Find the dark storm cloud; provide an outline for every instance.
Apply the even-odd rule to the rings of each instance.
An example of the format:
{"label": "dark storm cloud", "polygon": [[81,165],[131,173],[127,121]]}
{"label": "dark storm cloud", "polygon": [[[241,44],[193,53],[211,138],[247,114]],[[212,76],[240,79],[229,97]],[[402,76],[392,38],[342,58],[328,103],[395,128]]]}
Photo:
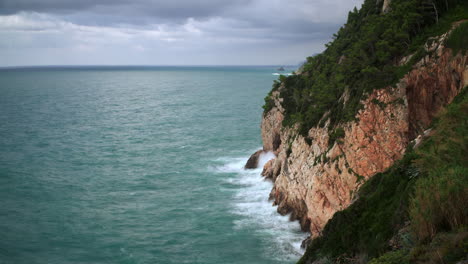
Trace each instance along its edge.
{"label": "dark storm cloud", "polygon": [[[252,29],[263,29],[263,34],[271,34],[272,29],[276,31],[276,36],[280,38],[289,37],[296,34],[300,39],[307,35],[311,36],[321,32],[330,33],[330,29],[335,30],[338,25],[342,23],[342,18],[338,22],[336,18],[342,16],[343,6],[352,6],[352,2],[356,3],[362,0],[291,0],[286,2],[277,0],[0,0],[0,15],[10,15],[25,12],[31,12],[54,15],[66,21],[81,25],[94,26],[109,26],[126,24],[136,26],[144,26],[157,24],[178,25],[186,23],[189,18],[204,21],[218,17],[235,21],[234,28],[240,29],[245,28],[247,33]],[[321,11],[308,14],[302,11],[315,8]],[[218,29],[212,28],[211,32],[221,31],[226,29]]]}

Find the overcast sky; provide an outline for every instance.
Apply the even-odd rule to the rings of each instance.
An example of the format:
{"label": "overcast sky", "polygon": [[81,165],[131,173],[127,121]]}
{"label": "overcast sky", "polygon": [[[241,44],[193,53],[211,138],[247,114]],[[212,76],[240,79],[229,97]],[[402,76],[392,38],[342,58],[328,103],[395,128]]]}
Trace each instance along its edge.
{"label": "overcast sky", "polygon": [[0,66],[39,65],[275,65],[298,64],[308,56],[322,51],[325,44],[345,21],[349,10],[355,6],[360,7],[364,0],[164,0],[0,0]]}

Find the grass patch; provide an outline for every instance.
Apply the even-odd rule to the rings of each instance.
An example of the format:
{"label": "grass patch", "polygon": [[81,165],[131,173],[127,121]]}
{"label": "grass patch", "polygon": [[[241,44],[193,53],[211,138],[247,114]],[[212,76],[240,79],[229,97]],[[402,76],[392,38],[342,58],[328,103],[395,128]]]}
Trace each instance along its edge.
{"label": "grass patch", "polygon": [[409,254],[408,250],[399,250],[397,251],[389,252],[385,254],[378,258],[376,258],[370,261],[369,264],[409,264],[410,262]]}
{"label": "grass patch", "polygon": [[446,110],[442,112],[436,123],[437,129],[430,139],[423,143],[418,152],[421,156],[417,163],[424,173],[424,177],[417,182],[414,196],[411,201],[410,212],[414,233],[421,242],[426,242],[432,240],[438,232],[455,230],[468,224],[468,212],[465,208],[465,203],[468,199],[468,148],[467,144],[468,138],[468,98],[467,94],[468,88],[465,87],[462,92]]}
{"label": "grass patch", "polygon": [[459,54],[457,53],[461,52],[465,54],[468,47],[468,22],[464,22],[455,29],[453,31],[448,38],[447,38],[445,43],[446,47],[451,48],[454,54]]}
{"label": "grass patch", "polygon": [[468,232],[466,228],[447,233],[438,233],[430,243],[416,246],[409,253],[410,263],[423,264],[437,264],[441,263],[448,264],[463,263],[459,260],[466,260],[468,249]]}

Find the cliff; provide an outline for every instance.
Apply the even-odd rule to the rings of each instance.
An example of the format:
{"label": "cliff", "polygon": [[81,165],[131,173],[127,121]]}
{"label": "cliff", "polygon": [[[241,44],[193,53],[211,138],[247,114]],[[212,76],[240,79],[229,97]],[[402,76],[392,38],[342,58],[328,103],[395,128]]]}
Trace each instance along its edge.
{"label": "cliff", "polygon": [[[409,143],[427,130],[433,118],[440,109],[452,101],[462,88],[468,85],[468,77],[467,56],[460,53],[455,55],[443,44],[449,33],[433,39],[430,45],[426,45],[425,49],[428,54],[415,64],[412,70],[401,79],[396,85],[374,90],[362,103],[363,107],[356,116],[356,120],[341,125],[345,135],[330,143],[329,120],[323,127],[317,126],[310,129],[307,138],[299,134],[296,127],[286,127],[282,125],[284,118],[281,95],[284,85],[270,95],[274,101],[274,107],[263,115],[261,127],[264,151],[274,151],[278,157],[266,164],[262,174],[275,182],[270,196],[278,207],[278,212],[282,214],[292,213],[292,220],[299,220],[304,231],[310,231],[313,237],[318,236],[325,225],[334,213],[347,207],[351,204],[359,187],[372,176],[387,169],[403,156]],[[345,91],[341,99],[345,104],[348,96]],[[409,57],[404,57],[400,63],[407,61]]]}
{"label": "cliff", "polygon": [[[412,149],[420,146],[423,140],[436,134],[440,137],[444,132],[442,128],[434,130],[433,123],[439,112],[452,102],[468,85],[467,47],[468,43],[468,6],[466,2],[456,6],[457,1],[430,1],[434,11],[427,12],[428,0],[394,1],[366,0],[361,9],[350,12],[347,24],[341,28],[324,53],[308,59],[295,76],[283,77],[276,81],[270,94],[266,97],[261,127],[264,151],[273,151],[277,157],[264,166],[262,175],[275,183],[270,195],[280,214],[290,214],[291,220],[299,220],[303,230],[311,233],[311,237],[303,244],[309,247],[301,263],[312,263],[315,259],[340,263],[366,263],[369,257],[375,258],[387,251],[402,248],[401,236],[416,237],[422,245],[435,238],[440,230],[453,231],[467,223],[468,216],[456,204],[460,196],[468,199],[466,185],[466,165],[466,138],[462,132],[450,139],[456,159],[438,151],[439,147],[431,145],[436,150],[430,158],[418,160]],[[448,229],[445,220],[433,220],[451,216],[429,216],[434,223],[428,224],[426,212],[417,211],[421,197],[411,198],[413,192],[424,193],[425,187],[413,187],[428,179],[414,179],[419,175],[430,175],[443,166],[449,176],[456,170],[443,164],[454,164],[458,171],[455,178],[461,187],[455,191],[458,198],[443,196],[458,219]],[[464,105],[456,113],[461,121],[466,115],[466,99]],[[447,126],[459,132],[466,128],[466,120],[460,123],[461,129],[454,124]],[[412,162],[427,163],[432,172],[420,167],[413,167]],[[453,243],[464,243],[468,235],[462,232],[461,240]],[[409,246],[398,256],[407,258]],[[435,167],[428,161],[443,160]],[[423,231],[416,231],[420,226],[425,226]],[[445,3],[445,11],[438,9]],[[444,209],[426,209],[432,212]]]}

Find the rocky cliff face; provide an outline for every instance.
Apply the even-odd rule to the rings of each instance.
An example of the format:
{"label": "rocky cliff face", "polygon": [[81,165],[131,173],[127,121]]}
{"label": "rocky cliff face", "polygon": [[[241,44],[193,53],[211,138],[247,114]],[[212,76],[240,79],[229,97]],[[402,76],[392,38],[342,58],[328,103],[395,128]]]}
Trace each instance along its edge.
{"label": "rocky cliff face", "polygon": [[[377,173],[382,172],[403,156],[409,143],[428,128],[434,115],[439,109],[452,101],[462,88],[468,85],[468,77],[467,56],[455,55],[442,45],[447,34],[431,41],[432,45],[426,45],[427,56],[415,64],[413,68],[396,86],[375,90],[363,101],[363,107],[356,116],[356,121],[340,125],[345,135],[329,146],[329,127],[328,123],[323,127],[314,127],[309,130],[307,139],[300,135],[294,127],[290,128],[282,126],[284,110],[281,105],[282,101],[279,96],[283,87],[272,93],[275,105],[270,111],[264,114],[261,126],[262,131],[263,147],[265,151],[272,151],[277,155],[276,159],[270,161],[264,166],[263,175],[275,182],[270,196],[278,207],[278,212],[282,214],[290,213],[293,220],[299,220],[303,229],[311,232],[313,237],[318,236],[325,225],[334,213],[347,207],[351,204],[360,185]],[[345,92],[340,100],[346,105],[349,95]],[[403,64],[411,58],[403,58]]]}

